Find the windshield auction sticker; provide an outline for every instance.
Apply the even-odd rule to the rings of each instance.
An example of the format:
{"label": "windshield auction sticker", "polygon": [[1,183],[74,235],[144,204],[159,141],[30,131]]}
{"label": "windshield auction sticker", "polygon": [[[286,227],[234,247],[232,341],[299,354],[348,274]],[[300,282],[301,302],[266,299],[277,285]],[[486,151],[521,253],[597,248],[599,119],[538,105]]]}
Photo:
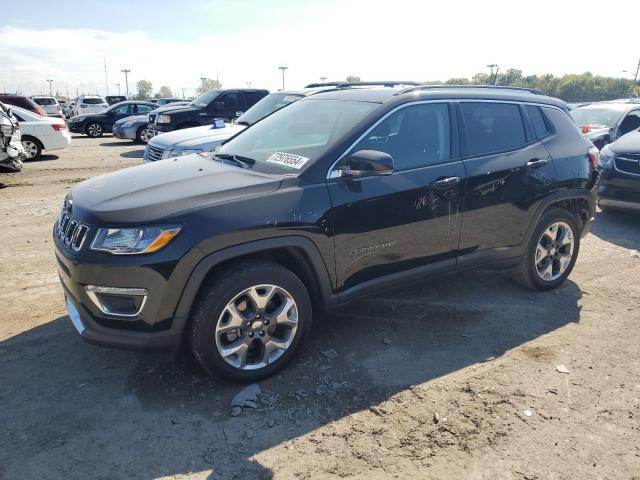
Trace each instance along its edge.
{"label": "windshield auction sticker", "polygon": [[309,158],[293,154],[281,152],[274,152],[270,157],[266,159],[266,162],[273,163],[285,166],[296,169],[300,169],[309,159]]}

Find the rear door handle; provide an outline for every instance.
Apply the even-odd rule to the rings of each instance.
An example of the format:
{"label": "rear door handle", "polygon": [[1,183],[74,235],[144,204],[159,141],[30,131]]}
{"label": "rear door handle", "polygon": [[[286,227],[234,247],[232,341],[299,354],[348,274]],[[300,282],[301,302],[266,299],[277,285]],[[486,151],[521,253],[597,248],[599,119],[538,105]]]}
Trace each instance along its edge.
{"label": "rear door handle", "polygon": [[545,159],[535,159],[528,161],[526,164],[527,167],[532,168],[538,168],[543,166],[547,164],[549,160]]}
{"label": "rear door handle", "polygon": [[459,183],[461,179],[460,177],[447,177],[432,182],[430,185],[436,187],[447,187],[452,186]]}

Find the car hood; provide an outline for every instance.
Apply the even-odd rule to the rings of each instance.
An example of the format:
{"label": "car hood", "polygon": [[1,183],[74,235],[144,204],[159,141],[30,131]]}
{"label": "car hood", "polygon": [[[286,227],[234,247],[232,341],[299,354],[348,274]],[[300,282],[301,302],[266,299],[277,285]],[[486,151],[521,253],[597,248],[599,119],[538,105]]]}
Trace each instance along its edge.
{"label": "car hood", "polygon": [[640,131],[636,130],[628,133],[624,135],[614,142],[608,146],[613,152],[617,154],[622,153],[640,153]]}
{"label": "car hood", "polygon": [[149,143],[152,146],[160,148],[164,150],[172,150],[178,148],[188,148],[210,143],[218,143],[227,139],[246,128],[246,126],[234,124],[225,124],[225,128],[214,128],[210,126],[202,126],[178,130],[158,135],[152,138]]}
{"label": "car hood", "polygon": [[600,138],[604,135],[606,135],[610,134],[611,129],[608,127],[591,127],[591,130],[587,133],[585,135],[588,139],[593,140],[599,139]]}
{"label": "car hood", "polygon": [[203,109],[200,107],[196,107],[188,105],[180,106],[171,106],[169,103],[168,105],[159,107],[159,108],[153,110],[153,113],[160,114],[167,112],[182,114],[182,113],[199,112]]}
{"label": "car hood", "polygon": [[73,208],[74,215],[82,221],[95,225],[120,225],[153,223],[183,211],[251,196],[264,194],[279,189],[282,177],[275,175],[269,175],[220,163],[200,154],[181,157],[179,166],[171,160],[140,165],[92,178],[79,184],[72,190]]}
{"label": "car hood", "polygon": [[140,122],[147,123],[148,121],[148,114],[143,114],[145,115],[135,115],[127,117],[126,117],[115,122],[115,125],[121,125],[127,122],[133,121],[134,122]]}

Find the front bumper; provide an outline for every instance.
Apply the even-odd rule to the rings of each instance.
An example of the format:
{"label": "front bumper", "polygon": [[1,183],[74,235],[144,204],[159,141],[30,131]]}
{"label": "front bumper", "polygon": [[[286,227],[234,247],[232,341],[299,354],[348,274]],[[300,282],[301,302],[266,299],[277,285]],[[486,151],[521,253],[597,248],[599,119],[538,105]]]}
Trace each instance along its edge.
{"label": "front bumper", "polygon": [[[173,316],[186,281],[182,271],[167,272],[169,262],[165,261],[146,265],[135,265],[125,259],[114,257],[109,266],[94,259],[98,252],[84,253],[91,263],[79,262],[77,257],[70,254],[54,231],[53,237],[59,277],[65,296],[65,300],[68,312],[74,326],[84,340],[96,345],[142,351],[172,351],[177,349],[180,345],[186,319]],[[143,288],[149,293],[139,313],[130,316],[107,314],[91,298],[87,291],[87,285],[112,286],[127,288]]]}
{"label": "front bumper", "polygon": [[114,127],[112,132],[114,137],[121,139],[127,139],[134,140],[136,139],[137,127],[134,126],[125,128],[119,127]]}
{"label": "front bumper", "polygon": [[635,211],[640,211],[640,175],[633,174],[620,171],[614,167],[604,170],[600,177],[597,190],[597,204],[606,208]]}
{"label": "front bumper", "polygon": [[69,131],[73,133],[81,133],[81,134],[85,133],[85,127],[83,123],[74,123],[68,122],[67,126]]}

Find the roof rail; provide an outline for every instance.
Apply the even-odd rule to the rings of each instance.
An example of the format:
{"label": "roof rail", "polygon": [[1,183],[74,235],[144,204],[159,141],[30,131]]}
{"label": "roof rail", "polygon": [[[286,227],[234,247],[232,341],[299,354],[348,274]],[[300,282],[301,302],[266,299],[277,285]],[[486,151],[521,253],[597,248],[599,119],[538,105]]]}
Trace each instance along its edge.
{"label": "roof rail", "polygon": [[410,86],[419,86],[420,83],[413,81],[365,81],[363,82],[343,82],[338,84],[335,88],[346,88],[364,86],[377,86],[392,87],[405,85]]}
{"label": "roof rail", "polygon": [[544,93],[537,89],[522,87],[504,86],[484,85],[418,85],[420,86],[410,87],[399,92],[397,94],[410,93],[410,92],[437,89],[486,89],[507,90],[523,92],[526,92],[538,95],[545,95]]}
{"label": "roof rail", "polygon": [[315,88],[331,86],[338,86],[344,83],[345,82],[337,81],[331,81],[333,82],[328,82],[312,83],[305,86],[304,88]]}

